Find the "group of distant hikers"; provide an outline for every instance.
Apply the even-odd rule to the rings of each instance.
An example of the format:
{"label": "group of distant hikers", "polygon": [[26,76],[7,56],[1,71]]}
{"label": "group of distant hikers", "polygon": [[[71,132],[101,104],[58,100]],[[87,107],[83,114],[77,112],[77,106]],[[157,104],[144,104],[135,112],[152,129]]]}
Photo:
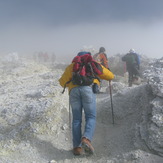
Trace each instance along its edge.
{"label": "group of distant hikers", "polygon": [[[64,88],[63,93],[67,86],[69,93],[69,100],[72,111],[72,132],[73,150],[73,154],[75,155],[90,154],[94,154],[94,149],[91,143],[94,135],[96,120],[96,95],[99,91],[98,87],[99,88],[101,80],[105,80],[111,82],[112,79],[114,79],[114,75],[109,68],[108,63],[108,59],[104,47],[100,47],[99,52],[92,56],[90,52],[83,51],[78,53],[73,59],[71,64],[67,66],[67,67],[59,80],[60,85]],[[126,66],[129,76],[128,81],[130,88],[132,85],[132,81],[139,76],[139,69],[140,61],[138,56],[132,48],[126,55],[122,57],[122,61],[126,62]],[[82,117],[83,109],[85,116],[85,125],[83,133],[82,131]]]}
{"label": "group of distant hikers", "polygon": [[54,63],[56,59],[56,55],[53,53],[49,54],[48,52],[44,52],[40,51],[42,52],[35,52],[33,55],[34,62],[35,61],[41,63],[48,63],[46,62],[50,63],[48,62]]}

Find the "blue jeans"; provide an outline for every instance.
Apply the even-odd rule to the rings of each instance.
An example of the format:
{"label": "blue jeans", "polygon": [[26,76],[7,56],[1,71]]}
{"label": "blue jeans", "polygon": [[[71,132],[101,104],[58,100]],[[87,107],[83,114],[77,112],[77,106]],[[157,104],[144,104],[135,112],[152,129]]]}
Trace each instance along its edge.
{"label": "blue jeans", "polygon": [[[91,141],[93,137],[95,129],[96,119],[96,95],[93,93],[92,88],[92,87],[88,86],[81,86],[73,88],[70,92],[70,103],[72,110],[72,117],[73,115],[72,126],[73,144],[73,148],[81,146],[81,138],[84,137],[88,138]],[[84,109],[85,117],[85,126],[83,134],[82,133],[82,113]]]}

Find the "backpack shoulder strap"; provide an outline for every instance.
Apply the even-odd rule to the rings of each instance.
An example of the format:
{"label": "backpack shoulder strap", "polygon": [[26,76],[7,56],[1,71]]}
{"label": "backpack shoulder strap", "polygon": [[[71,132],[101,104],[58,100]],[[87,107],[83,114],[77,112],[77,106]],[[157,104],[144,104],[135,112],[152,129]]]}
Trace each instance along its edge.
{"label": "backpack shoulder strap", "polygon": [[62,94],[65,92],[66,86],[68,84],[72,81],[71,80],[67,82],[66,82],[63,89]]}

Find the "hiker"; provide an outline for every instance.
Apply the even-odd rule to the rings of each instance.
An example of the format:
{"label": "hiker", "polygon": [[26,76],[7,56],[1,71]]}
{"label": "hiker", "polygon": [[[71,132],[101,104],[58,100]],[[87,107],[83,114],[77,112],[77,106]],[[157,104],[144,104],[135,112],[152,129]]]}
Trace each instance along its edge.
{"label": "hiker", "polygon": [[[99,82],[98,78],[103,79],[108,81],[113,79],[114,77],[113,73],[103,66],[95,61],[93,59],[90,52],[79,52],[77,56],[77,57],[74,58],[72,63],[67,67],[59,80],[60,84],[63,88],[65,86],[68,88],[69,92],[70,103],[72,110],[72,114],[73,118],[72,123],[73,148],[73,151],[74,155],[79,155],[83,154],[84,151],[89,154],[93,154],[94,150],[94,149],[91,143],[93,138],[95,128],[96,118],[96,90],[94,86],[98,84],[99,84]],[[89,84],[86,83],[85,85],[72,84],[74,83],[73,78],[73,74],[72,76],[75,67],[78,63],[77,59],[80,59],[80,57],[84,59],[84,63],[88,62],[88,59],[92,59],[94,61],[93,63],[99,66],[100,66],[101,70],[100,72],[99,69],[95,69],[98,67],[94,67],[94,71],[98,72],[97,79],[93,77],[93,83],[89,85]],[[83,134],[82,133],[82,112],[84,109],[85,119],[85,126]]]}
{"label": "hiker", "polygon": [[[93,59],[104,66],[104,67],[109,68],[108,65],[108,60],[107,56],[105,52],[106,51],[104,47],[100,47],[99,50],[99,52],[93,55]],[[102,87],[106,87],[107,86],[107,82],[103,80],[102,82],[101,80],[101,82],[98,89],[99,89],[99,94],[101,92],[100,89],[101,91]]]}
{"label": "hiker", "polygon": [[104,47],[100,47],[99,52],[94,55],[93,58],[93,59],[101,64],[105,67],[108,68],[108,60],[107,56],[105,52],[105,48]]}
{"label": "hiker", "polygon": [[131,87],[134,80],[135,79],[139,80],[138,79],[139,75],[140,76],[139,72],[140,66],[140,61],[139,57],[137,53],[136,54],[134,49],[130,49],[129,52],[130,53],[128,53],[124,56],[122,57],[122,61],[126,62],[126,68],[128,72],[128,81],[129,87]]}
{"label": "hiker", "polygon": [[54,64],[56,60],[56,56],[55,53],[52,53],[51,56],[51,63]]}

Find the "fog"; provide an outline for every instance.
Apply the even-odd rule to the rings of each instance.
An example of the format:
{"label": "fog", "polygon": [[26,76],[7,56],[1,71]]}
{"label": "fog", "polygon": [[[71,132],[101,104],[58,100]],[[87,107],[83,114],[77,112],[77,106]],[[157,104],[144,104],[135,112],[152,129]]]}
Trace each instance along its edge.
{"label": "fog", "polygon": [[109,24],[110,23],[97,24],[81,23],[81,24],[65,26],[54,28],[41,27],[32,25],[32,28],[30,25],[26,26],[21,26],[17,24],[6,29],[0,31],[1,38],[0,41],[1,46],[0,53],[5,54],[15,51],[20,55],[23,54],[30,55],[37,51],[45,51],[50,53],[54,52],[58,60],[71,60],[73,56],[77,54],[84,46],[93,47],[97,52],[100,46],[104,46],[106,49],[108,55],[113,55],[119,53],[127,53],[130,48],[134,48],[137,52],[145,55],[150,57],[161,58],[163,53],[162,43],[163,27],[163,23],[147,24],[137,24],[133,22],[123,22],[119,23],[115,23]]}
{"label": "fog", "polygon": [[32,55],[37,52],[42,51],[50,53],[55,53],[58,61],[66,61],[68,62],[85,46],[91,47],[98,51],[99,47],[104,46],[108,55],[113,55],[119,53],[127,53],[133,47],[138,53],[143,54],[149,57],[160,58],[163,56],[162,40],[163,30],[163,24],[162,22],[163,12],[162,8],[163,4],[162,0],[154,1],[155,0],[143,1],[140,0],[136,1],[124,0],[123,2],[119,0],[117,1],[109,0],[97,1],[96,4],[93,0],[87,1],[78,1],[72,0],[68,1],[64,0],[60,1],[50,1],[46,2],[43,0],[37,0],[34,2],[29,0],[28,2],[17,0],[14,1],[9,0],[0,2],[0,18],[1,22],[0,31],[0,55],[5,55],[9,53],[16,52],[20,55]]}

